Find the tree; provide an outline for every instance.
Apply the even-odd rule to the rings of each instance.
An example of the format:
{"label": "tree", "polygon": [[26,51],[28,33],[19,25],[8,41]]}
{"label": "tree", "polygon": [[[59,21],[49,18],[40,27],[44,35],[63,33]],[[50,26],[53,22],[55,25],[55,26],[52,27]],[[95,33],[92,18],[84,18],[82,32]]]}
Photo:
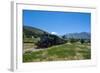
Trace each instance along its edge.
{"label": "tree", "polygon": [[70,43],[74,43],[78,41],[77,40],[73,38],[71,38],[70,41]]}
{"label": "tree", "polygon": [[66,36],[64,35],[61,37],[64,39],[66,39]]}
{"label": "tree", "polygon": [[86,41],[83,39],[81,39],[80,42],[82,44]]}
{"label": "tree", "polygon": [[42,37],[41,35],[40,42],[39,40],[37,44],[38,48],[45,48],[55,45],[57,45],[65,43],[65,41],[56,35],[48,34],[45,33]]}

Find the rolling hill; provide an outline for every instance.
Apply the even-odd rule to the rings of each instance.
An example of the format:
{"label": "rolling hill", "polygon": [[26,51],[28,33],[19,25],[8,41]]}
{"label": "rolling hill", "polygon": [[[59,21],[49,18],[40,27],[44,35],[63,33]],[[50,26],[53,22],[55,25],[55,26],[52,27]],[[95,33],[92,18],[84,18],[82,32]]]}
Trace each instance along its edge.
{"label": "rolling hill", "polygon": [[49,34],[49,33],[45,31],[34,27],[28,26],[23,26],[23,35],[28,38],[31,38],[32,36],[37,37],[39,37],[45,33]]}
{"label": "rolling hill", "polygon": [[[55,40],[57,44],[60,43],[64,42],[66,39],[71,39],[69,38],[78,39],[83,39],[90,40],[91,38],[91,37],[90,33],[86,32],[74,33],[68,33],[64,35],[61,35],[65,37],[63,39],[61,36],[54,34],[52,34],[48,32],[38,28],[29,26],[23,26],[23,36],[24,42],[32,42],[30,43],[35,42],[36,42],[40,40],[41,38],[42,42],[44,39],[45,41],[47,37],[49,40],[50,41],[54,41]],[[47,36],[45,39],[46,34]]]}

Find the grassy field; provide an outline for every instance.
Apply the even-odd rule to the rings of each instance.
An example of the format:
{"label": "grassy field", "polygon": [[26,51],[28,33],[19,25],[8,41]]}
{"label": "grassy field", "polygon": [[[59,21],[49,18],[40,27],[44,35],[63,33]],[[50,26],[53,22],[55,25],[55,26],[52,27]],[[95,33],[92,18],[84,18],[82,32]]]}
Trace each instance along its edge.
{"label": "grassy field", "polygon": [[[90,44],[84,43],[85,44],[75,43],[70,44],[72,43],[65,43],[67,44],[58,45],[43,49],[44,50],[33,51],[35,50],[31,51],[29,50],[24,53],[23,54],[23,62],[33,62],[48,61],[53,61],[68,60],[80,60],[91,59],[91,49]],[[27,49],[32,47],[35,45],[31,44],[25,44],[23,45],[28,47],[26,48],[24,46],[24,49]],[[31,45],[29,48],[28,45]]]}

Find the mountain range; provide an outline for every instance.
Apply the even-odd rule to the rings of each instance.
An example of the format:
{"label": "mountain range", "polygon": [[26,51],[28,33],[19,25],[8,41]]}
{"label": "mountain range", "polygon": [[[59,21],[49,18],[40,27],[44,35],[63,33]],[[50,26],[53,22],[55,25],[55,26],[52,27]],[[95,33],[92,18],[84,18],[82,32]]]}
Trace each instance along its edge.
{"label": "mountain range", "polygon": [[68,33],[64,35],[66,37],[64,38],[70,39],[68,38],[80,39],[90,39],[91,38],[91,34],[88,32],[82,32],[78,33]]}
{"label": "mountain range", "polygon": [[[23,33],[24,37],[28,37],[29,38],[33,36],[36,37],[42,37],[40,36],[46,34],[44,33],[51,35],[52,35],[52,34],[41,29],[35,27],[27,26],[23,26]],[[88,32],[82,32],[78,33],[66,33],[65,35],[61,35],[65,37],[63,38],[70,39],[68,38],[81,39],[90,39],[91,38],[91,34]],[[54,34],[59,37],[61,36]]]}

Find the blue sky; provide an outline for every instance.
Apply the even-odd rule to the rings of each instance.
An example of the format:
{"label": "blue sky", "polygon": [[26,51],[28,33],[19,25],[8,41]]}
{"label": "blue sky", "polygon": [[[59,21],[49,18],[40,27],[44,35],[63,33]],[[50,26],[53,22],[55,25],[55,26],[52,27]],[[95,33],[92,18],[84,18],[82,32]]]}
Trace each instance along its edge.
{"label": "blue sky", "polygon": [[65,12],[51,11],[47,11],[31,10],[23,10],[23,25],[37,27],[35,28],[39,28],[48,32],[54,32],[60,35],[62,35],[68,33],[84,32],[90,32],[91,19],[91,15],[90,13],[86,13],[72,12]]}

